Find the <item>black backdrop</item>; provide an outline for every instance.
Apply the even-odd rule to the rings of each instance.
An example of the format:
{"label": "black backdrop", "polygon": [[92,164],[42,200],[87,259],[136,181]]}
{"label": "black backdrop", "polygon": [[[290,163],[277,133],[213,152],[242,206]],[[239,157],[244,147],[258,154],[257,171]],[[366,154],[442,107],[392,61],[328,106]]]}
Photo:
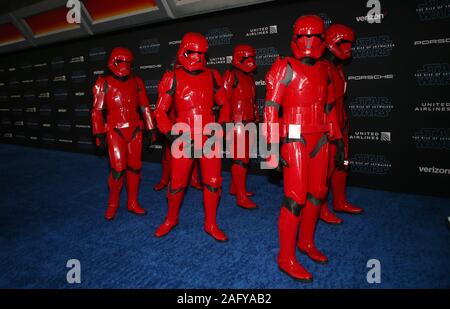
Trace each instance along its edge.
{"label": "black backdrop", "polygon": [[[347,104],[351,121],[350,185],[379,189],[437,195],[449,195],[450,163],[449,87],[450,83],[450,23],[450,0],[381,1],[380,23],[369,23],[364,17],[370,9],[366,7],[367,0],[341,1],[323,1],[276,2],[137,28],[87,39],[18,52],[0,56],[0,88],[1,142],[78,152],[95,153],[91,133],[89,111],[92,101],[91,88],[97,76],[105,71],[107,57],[112,48],[119,45],[130,48],[135,54],[135,73],[143,78],[152,104],[156,101],[158,81],[172,62],[182,35],[188,31],[197,31],[206,35],[210,44],[209,63],[223,73],[229,64],[233,46],[242,43],[252,44],[257,50],[258,71],[256,75],[257,97],[261,109],[265,95],[264,74],[278,55],[290,55],[289,44],[292,25],[298,16],[312,13],[321,15],[327,23],[338,22],[351,26],[358,36],[353,59],[347,66],[348,82]],[[151,153],[144,152],[144,160],[159,161],[162,153],[157,149]]]}

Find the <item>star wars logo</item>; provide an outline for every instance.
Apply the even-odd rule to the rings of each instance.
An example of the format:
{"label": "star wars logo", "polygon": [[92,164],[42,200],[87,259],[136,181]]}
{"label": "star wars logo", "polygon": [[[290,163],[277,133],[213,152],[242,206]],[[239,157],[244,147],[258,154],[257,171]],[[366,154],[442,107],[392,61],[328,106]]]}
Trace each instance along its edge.
{"label": "star wars logo", "polygon": [[160,44],[158,39],[156,38],[148,38],[150,39],[145,39],[141,41],[139,46],[139,50],[142,55],[155,54],[159,52]]}
{"label": "star wars logo", "polygon": [[423,149],[444,150],[450,150],[450,128],[423,128],[416,131],[412,138],[415,143],[417,149]]}
{"label": "star wars logo", "polygon": [[414,111],[417,112],[450,112],[450,102],[421,102],[420,104],[414,107]]}
{"label": "star wars logo", "polygon": [[87,76],[85,72],[80,70],[79,71],[75,71],[71,74],[71,78],[72,82],[77,83],[82,83],[86,80]]}
{"label": "star wars logo", "polygon": [[159,81],[157,80],[145,80],[145,82],[144,82],[147,94],[157,94],[158,92],[158,85]]}
{"label": "star wars logo", "polygon": [[230,45],[233,34],[229,28],[227,27],[221,27],[223,28],[219,28],[209,29],[205,34],[205,36],[208,41],[209,46]]}
{"label": "star wars logo", "polygon": [[52,68],[56,70],[59,70],[63,68],[65,63],[64,59],[61,57],[56,57],[52,59],[51,64]]}
{"label": "star wars logo", "polygon": [[415,76],[419,86],[446,86],[450,85],[450,65],[447,63],[437,63],[435,64],[427,64],[423,65],[422,69],[417,70]]}
{"label": "star wars logo", "polygon": [[441,19],[450,18],[450,0],[424,0],[417,5],[416,11],[421,21],[425,21]]}
{"label": "star wars logo", "polygon": [[395,47],[395,45],[388,35],[381,35],[379,36],[365,37],[357,39],[353,48],[353,58],[368,58],[383,57],[390,56],[393,48]]}
{"label": "star wars logo", "polygon": [[348,107],[350,112],[353,117],[360,118],[365,118],[363,117],[372,118],[383,118],[388,117],[390,113],[394,107],[388,97],[357,97],[350,103]]}
{"label": "star wars logo", "polygon": [[89,53],[89,60],[92,62],[102,61],[104,60],[106,56],[106,52],[103,47],[95,47],[91,49]]}
{"label": "star wars logo", "polygon": [[319,13],[318,16],[321,17],[324,22],[326,27],[329,27],[333,22],[329,16],[325,13]]}
{"label": "star wars logo", "polygon": [[270,66],[276,59],[279,55],[279,54],[275,47],[267,47],[265,48],[257,48],[256,51],[256,56],[255,58],[257,66]]}
{"label": "star wars logo", "polygon": [[278,32],[278,30],[277,25],[271,25],[269,26],[265,26],[251,29],[244,35],[247,37],[251,37],[265,35],[277,34]]}
{"label": "star wars logo", "polygon": [[56,89],[54,92],[54,97],[56,101],[63,101],[67,99],[68,93],[65,89]]}
{"label": "star wars logo", "polygon": [[357,132],[352,132],[349,137],[350,140],[366,140],[375,141],[390,142],[391,140],[391,132],[381,132],[361,131],[355,131]]}
{"label": "star wars logo", "polygon": [[350,160],[350,168],[353,173],[374,174],[381,175],[385,175],[389,173],[391,168],[391,162],[387,159],[385,155],[365,154],[355,154]]}

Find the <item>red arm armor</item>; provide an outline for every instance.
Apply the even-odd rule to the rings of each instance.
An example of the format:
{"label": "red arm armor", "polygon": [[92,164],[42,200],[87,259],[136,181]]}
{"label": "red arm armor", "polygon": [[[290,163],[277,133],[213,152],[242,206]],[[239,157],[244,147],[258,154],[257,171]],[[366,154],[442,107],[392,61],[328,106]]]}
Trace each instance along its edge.
{"label": "red arm armor", "polygon": [[279,123],[278,111],[282,103],[283,96],[286,88],[286,84],[284,80],[286,75],[287,67],[287,60],[278,58],[276,60],[266,75],[266,95],[264,111],[264,123],[268,124],[267,130],[267,134],[266,138],[268,143],[279,143],[279,141],[272,137],[273,134],[270,125],[271,124]]}
{"label": "red arm armor", "polygon": [[93,133],[94,135],[101,134],[106,132],[106,125],[103,116],[103,111],[106,107],[105,96],[106,78],[103,76],[99,76],[95,84],[92,89],[93,95],[93,107],[91,111],[91,117]]}
{"label": "red arm armor", "polygon": [[230,122],[231,112],[231,107],[229,101],[228,95],[224,87],[224,84],[220,75],[217,70],[211,69],[213,77],[214,89],[214,97],[215,101],[221,108],[218,123],[225,123]]}
{"label": "red arm armor", "polygon": [[334,87],[333,76],[331,71],[329,65],[327,65],[328,74],[329,76],[328,91],[327,104],[325,110],[327,114],[327,119],[330,124],[330,129],[329,136],[330,140],[342,139],[342,135],[337,116],[336,112],[335,103],[336,98],[335,97],[335,92]]}
{"label": "red arm armor", "polygon": [[172,93],[174,89],[172,89],[174,82],[174,71],[167,71],[163,76],[158,86],[158,97],[154,113],[159,130],[164,134],[168,134],[171,130],[173,124],[167,114],[170,109],[173,100],[172,95],[175,93]]}
{"label": "red arm armor", "polygon": [[138,87],[138,102],[144,119],[145,127],[147,130],[151,130],[155,129],[155,125],[154,116],[150,106],[150,103],[145,90],[145,86],[141,78],[139,77],[135,77],[136,82]]}
{"label": "red arm armor", "polygon": [[226,97],[226,102],[222,107],[220,111],[219,119],[219,123],[223,123],[230,122],[231,120],[231,105],[230,103],[233,93],[234,75],[231,70],[227,70],[224,75],[223,80],[223,86],[221,87],[222,91],[223,91],[221,95],[225,95]]}

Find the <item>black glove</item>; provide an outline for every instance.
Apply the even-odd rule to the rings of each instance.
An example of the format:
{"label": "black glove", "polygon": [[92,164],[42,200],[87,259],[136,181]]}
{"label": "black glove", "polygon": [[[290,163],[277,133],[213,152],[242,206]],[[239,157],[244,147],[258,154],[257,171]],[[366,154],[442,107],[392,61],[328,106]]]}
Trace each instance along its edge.
{"label": "black glove", "polygon": [[144,141],[148,140],[147,149],[150,153],[153,149],[153,147],[152,147],[156,142],[156,130],[154,129],[150,130],[148,130],[144,131],[143,135],[144,139]]}
{"label": "black glove", "polygon": [[172,135],[171,132],[169,132],[165,134],[165,136],[169,141],[171,143],[173,142],[182,135],[181,133],[176,135]]}
{"label": "black glove", "polygon": [[337,150],[336,154],[334,158],[334,163],[336,168],[340,169],[344,169],[345,151],[345,149],[343,139],[339,139],[335,141],[336,147],[337,145]]}
{"label": "black glove", "polygon": [[106,148],[106,133],[100,133],[102,134],[97,134],[96,137],[96,144],[99,148],[104,149],[102,148]]}

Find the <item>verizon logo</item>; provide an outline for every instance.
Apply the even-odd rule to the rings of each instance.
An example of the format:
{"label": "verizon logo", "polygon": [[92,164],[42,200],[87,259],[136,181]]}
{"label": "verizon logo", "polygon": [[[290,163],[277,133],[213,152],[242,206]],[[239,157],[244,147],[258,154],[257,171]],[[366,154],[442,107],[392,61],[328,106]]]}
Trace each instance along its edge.
{"label": "verizon logo", "polygon": [[450,169],[448,168],[443,168],[429,167],[419,166],[419,172],[424,173],[433,174],[450,175]]}

